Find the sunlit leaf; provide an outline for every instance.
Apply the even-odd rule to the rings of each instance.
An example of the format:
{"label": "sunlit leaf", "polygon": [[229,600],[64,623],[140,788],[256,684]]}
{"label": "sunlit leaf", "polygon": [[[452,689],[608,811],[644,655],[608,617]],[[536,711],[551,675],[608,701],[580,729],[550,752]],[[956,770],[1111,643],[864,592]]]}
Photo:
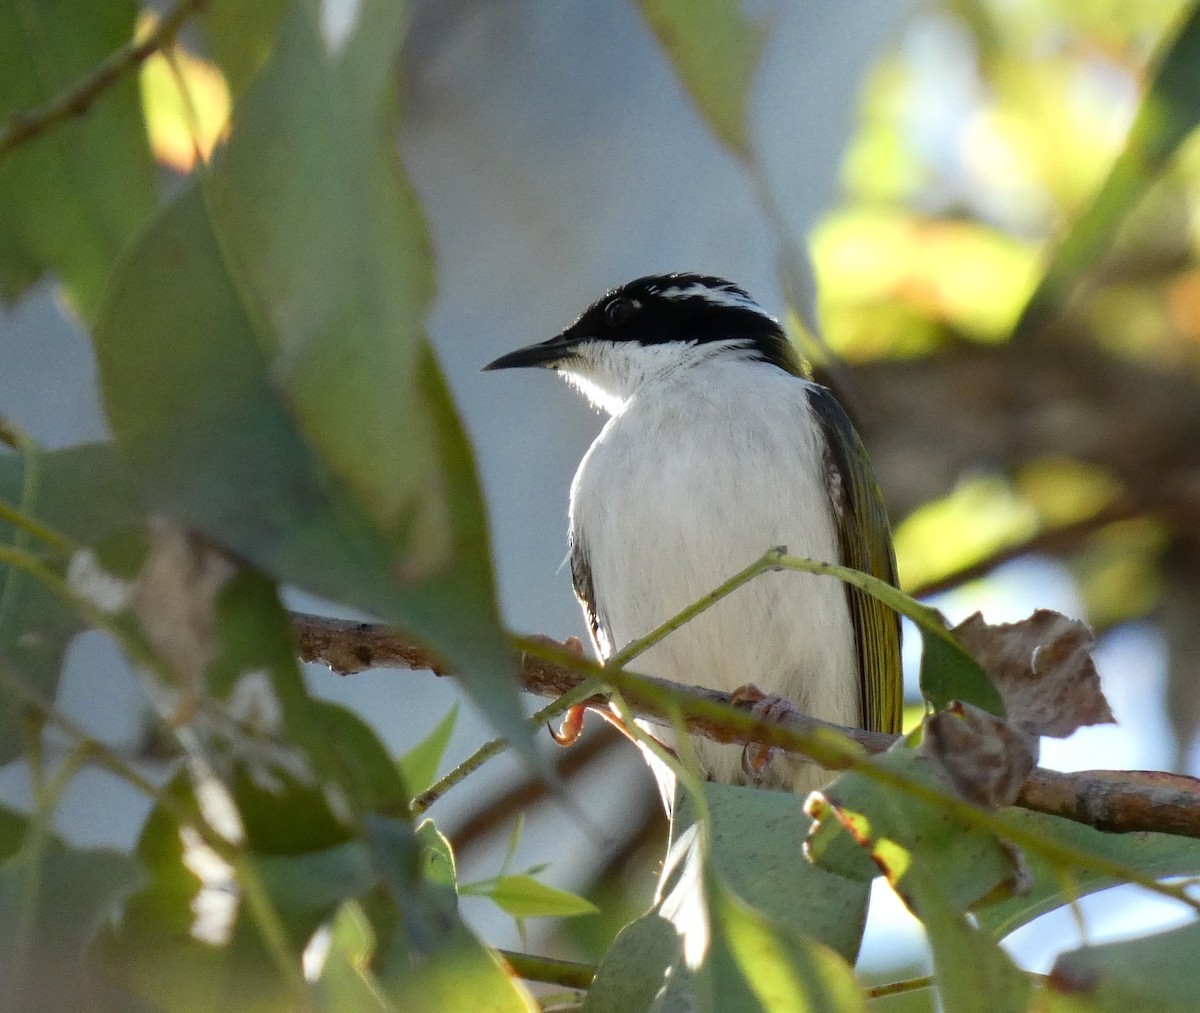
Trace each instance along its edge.
{"label": "sunlit leaf", "polygon": [[795,934],[768,920],[727,891],[718,889],[716,898],[718,937],[732,954],[751,992],[763,1010],[772,1013],[864,1013],[866,1003],[851,966],[843,956],[809,938]]}
{"label": "sunlit leaf", "polygon": [[[852,1004],[843,969],[856,957],[865,919],[869,881],[846,878],[808,863],[801,846],[811,824],[799,796],[707,782],[696,787],[702,792],[703,823],[697,823],[695,803],[689,793],[678,796],[672,818],[672,843],[659,888],[659,899],[648,913],[622,931],[599,967],[587,1008],[598,1013],[647,1008],[661,989],[660,1001],[690,1002],[718,1009],[772,1009],[770,997],[792,1002],[798,994],[817,1004],[827,995]],[[756,955],[765,932],[773,942],[765,964]],[[854,1005],[812,1005],[812,1009],[856,1009]],[[771,967],[771,954],[786,960],[785,968]]]}
{"label": "sunlit leaf", "polygon": [[394,1009],[386,1000],[369,967],[369,961],[374,952],[375,940],[370,925],[358,904],[349,900],[340,909],[327,930],[329,934],[328,949],[323,961],[317,983],[323,1002],[323,1008],[333,1013],[385,1013]]}
{"label": "sunlit leaf", "polygon": [[598,913],[595,905],[583,898],[564,890],[552,887],[526,874],[510,874],[476,884],[462,885],[460,893],[488,897],[499,907],[507,913],[518,919],[542,917],[574,917]]}
{"label": "sunlit leaf", "polygon": [[[921,895],[910,887],[908,877],[916,868],[935,869],[939,893],[954,910],[967,911],[994,897],[1007,895],[1021,883],[1021,871],[1012,851],[989,832],[973,827],[935,803],[902,796],[884,784],[853,771],[842,775],[809,802],[819,824],[835,818],[867,851],[903,900],[921,917]],[[908,749],[895,749],[872,758],[871,764],[917,782],[952,800],[957,798],[934,763]],[[917,880],[923,889],[926,880]]]}
{"label": "sunlit leaf", "polygon": [[[155,203],[153,168],[141,120],[135,79],[128,77],[117,81],[86,115],[52,127],[41,136],[0,155],[0,294],[10,300],[46,272],[54,272],[63,280],[77,309],[86,320],[94,319],[109,273],[122,249],[151,214]],[[0,124],[14,113],[29,113],[44,106],[75,85],[132,36],[137,5],[130,0],[94,3],[83,0],[41,0],[37,3],[0,4]]]}
{"label": "sunlit leaf", "polygon": [[[139,81],[148,135],[153,153],[159,162],[179,172],[188,172],[193,168],[197,155],[206,160],[210,156],[222,133],[228,126],[230,111],[229,91],[221,72],[212,64],[176,45],[149,58],[141,67]],[[140,22],[147,27],[153,26],[158,18],[144,11]]]}

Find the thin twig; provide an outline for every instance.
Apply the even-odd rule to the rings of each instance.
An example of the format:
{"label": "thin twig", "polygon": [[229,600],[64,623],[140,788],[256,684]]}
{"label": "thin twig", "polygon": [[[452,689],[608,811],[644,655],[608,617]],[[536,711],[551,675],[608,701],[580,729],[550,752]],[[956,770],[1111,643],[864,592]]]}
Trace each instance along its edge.
{"label": "thin twig", "polygon": [[[549,787],[545,779],[530,777],[510,787],[447,834],[455,854],[460,861],[467,851],[501,826],[512,820],[514,815],[525,811],[550,796]],[[573,779],[607,757],[614,748],[627,741],[609,725],[603,724],[581,740],[573,748],[563,751],[555,764],[555,773],[565,782]]]}
{"label": "thin twig", "polygon": [[114,52],[83,78],[42,106],[34,109],[14,111],[0,129],[0,158],[19,145],[35,138],[55,126],[85,114],[103,93],[157,52],[171,45],[183,24],[205,6],[208,0],[180,0],[144,39],[131,41]]}
{"label": "thin twig", "polygon": [[[595,677],[619,680],[622,694],[642,719],[670,723],[671,713],[664,700],[677,707],[690,732],[721,742],[753,742],[776,746],[786,752],[799,752],[788,732],[811,736],[823,728],[849,738],[874,754],[891,746],[897,736],[840,726],[797,714],[776,725],[762,723],[734,707],[728,694],[603,668],[560,647],[556,652],[549,639],[513,638],[519,654],[519,673],[526,692],[556,698]],[[1200,838],[1200,783],[1177,777],[1174,788],[1116,779],[1110,772],[1061,773],[1037,767],[1023,786],[1017,804],[1025,808],[1069,819],[1111,832],[1154,831]],[[406,637],[379,624],[348,623],[300,613],[292,613],[301,658],[328,665],[336,671],[352,672],[371,667],[426,668],[436,664],[445,673],[436,656]],[[607,706],[607,698],[598,696],[587,702]],[[349,670],[338,667],[347,657],[355,660]]]}

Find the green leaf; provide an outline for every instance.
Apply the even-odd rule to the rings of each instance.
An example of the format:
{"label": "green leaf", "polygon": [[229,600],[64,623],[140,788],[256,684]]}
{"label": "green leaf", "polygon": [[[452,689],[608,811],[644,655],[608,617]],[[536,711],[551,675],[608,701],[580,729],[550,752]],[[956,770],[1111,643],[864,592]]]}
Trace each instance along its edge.
{"label": "green leaf", "polygon": [[[138,864],[128,856],[108,849],[73,849],[52,836],[36,842],[28,842],[0,863],[0,958],[0,1009],[50,1013],[59,1010],[98,1011],[105,987],[92,969],[88,953],[102,924],[141,876]],[[15,831],[15,815],[8,813],[5,822]]]}
{"label": "green leaf", "polygon": [[[804,798],[796,794],[705,782],[702,786],[711,824],[709,866],[737,898],[766,917],[770,923],[797,936],[816,940],[852,963],[857,958],[864,924],[870,884],[849,879],[815,866],[806,860],[802,846],[813,822],[804,811]],[[673,821],[689,819],[687,803],[677,808]]]}
{"label": "green leaf", "polygon": [[640,6],[649,26],[670,57],[685,87],[715,135],[739,157],[746,158],[750,151],[749,111],[751,90],[761,56],[765,34],[762,28],[744,17],[739,0],[704,0],[690,3],[683,0],[640,0]]}
{"label": "green leaf", "polygon": [[474,884],[465,884],[460,887],[460,893],[488,897],[505,912],[519,919],[541,917],[574,917],[599,913],[596,906],[583,898],[564,890],[549,886],[526,874],[511,874]]}
{"label": "green leaf", "polygon": [[201,22],[213,56],[224,75],[232,93],[239,96],[269,56],[287,5],[285,0],[263,0],[249,5],[232,0],[217,0],[204,6],[201,11]]}
{"label": "green leaf", "polygon": [[385,1000],[380,987],[369,968],[369,962],[375,947],[375,939],[368,920],[356,902],[348,901],[340,908],[329,929],[330,935],[329,948],[316,983],[322,1000],[321,1008],[333,1013],[368,1013],[375,1011],[382,1013],[396,1009]]}
{"label": "green leaf", "polygon": [[[919,899],[908,892],[906,876],[919,865],[936,869],[939,889],[956,911],[969,911],[981,902],[1008,893],[1018,882],[1018,872],[1013,852],[989,832],[968,824],[935,803],[898,795],[891,788],[858,772],[845,773],[823,790],[809,808],[816,811],[818,824],[834,818],[865,848],[904,901],[921,917]],[[870,765],[895,772],[911,782],[919,783],[949,798],[957,798],[935,763],[910,749],[895,748],[870,759]]]}
{"label": "green leaf", "polygon": [[[821,792],[815,809],[819,823],[834,818],[853,835],[883,871],[890,884],[925,925],[933,954],[938,988],[946,1008],[967,1013],[1026,1010],[1026,980],[990,936],[967,923],[964,912],[993,897],[1011,892],[1020,879],[1013,851],[989,833],[966,824],[936,804],[897,794],[885,786],[858,773],[846,773]],[[935,764],[907,749],[896,748],[869,761],[951,797]]]}
{"label": "green leaf", "polygon": [[677,995],[687,995],[694,987],[694,976],[683,959],[682,938],[673,924],[655,909],[623,928],[604,956],[584,1004],[585,1013],[630,1013],[634,1011],[672,1008],[662,1000],[668,990]]}
{"label": "green leaf", "polygon": [[728,891],[717,888],[715,900],[718,945],[725,945],[735,958],[751,992],[763,1009],[772,1013],[865,1013],[866,1003],[851,966],[844,958],[827,947],[767,920]]}
{"label": "green leaf", "polygon": [[[84,545],[93,546],[135,523],[140,517],[124,467],[110,446],[96,444],[37,454],[32,476],[20,455],[0,452],[0,500],[52,529]],[[32,576],[0,564],[0,659],[26,687],[50,702],[55,696],[65,653],[73,637],[85,627],[84,619]],[[0,543],[21,546],[62,577],[70,564],[67,555],[0,520]],[[0,764],[19,754],[21,741],[20,724],[22,709],[7,693],[0,693]],[[33,487],[26,496],[26,484],[32,479]]]}
{"label": "green leaf", "polygon": [[[1156,877],[1200,875],[1200,840],[1173,835],[1141,832],[1120,834],[1106,833],[1076,822],[1019,809],[1009,809],[1006,814],[1010,819],[1021,823],[1040,837],[1067,847],[1127,864],[1130,868]],[[1034,852],[1024,856],[1034,879],[1028,892],[980,908],[975,914],[978,924],[996,938],[1002,938],[1042,914],[1068,903],[1077,898],[1119,884],[1120,880],[1083,870],[1074,870],[1066,882],[1057,868]]]}
{"label": "green leaf", "polygon": [[[150,875],[148,884],[127,900],[120,919],[103,938],[102,952],[106,974],[128,991],[158,1008],[199,1012],[222,1007],[281,1011],[293,1008],[295,998],[266,947],[247,901],[241,876],[219,853],[206,845],[196,828],[205,825],[189,777],[181,772],[165,790],[169,802],[153,809],[139,840],[138,854]],[[249,782],[237,779],[240,786],[233,799],[248,828],[246,856],[284,927],[289,954],[296,967],[311,935],[348,899],[374,888],[379,881],[362,841],[350,840],[346,831],[320,833],[305,827],[306,814],[324,829],[334,825],[315,796],[283,787],[269,815],[262,807],[263,797],[244,790]],[[283,833],[264,835],[261,828],[268,815],[305,834],[310,844],[320,836],[341,838],[329,846],[264,852],[262,846],[288,846]],[[192,814],[181,828],[179,813]]]}
{"label": "green leaf", "polygon": [[1061,304],[1084,273],[1099,262],[1111,246],[1123,223],[1200,121],[1200,8],[1192,6],[1175,33],[1161,48],[1149,76],[1149,85],[1122,151],[1089,208],[1072,225],[1055,250],[1015,329],[1019,334],[1032,331]]}
{"label": "green leaf", "polygon": [[1180,928],[1127,941],[1083,948],[1060,955],[1045,987],[1046,1009],[1055,1013],[1191,1013],[1197,1009],[1197,996],[1200,992],[1200,966],[1196,960],[1200,949],[1200,922],[1193,921]]}
{"label": "green leaf", "polygon": [[[865,919],[870,882],[844,878],[810,864],[804,857],[803,842],[811,823],[796,795],[705,782],[677,796],[672,819],[672,842],[653,909],[623,930],[601,963],[586,1008],[601,1013],[650,1008],[652,1001],[690,1002],[716,1009],[774,1009],[767,1000],[783,988],[786,995],[804,994],[814,1009],[857,1009],[828,1003],[852,1001],[840,970],[856,958]],[[771,954],[786,959],[786,967],[774,968],[750,956],[765,934],[773,940]],[[699,802],[688,793],[698,789]]]}
{"label": "green leaf", "polygon": [[[48,270],[59,274],[84,318],[93,319],[110,271],[122,249],[155,208],[153,166],[142,123],[136,77],[128,74],[105,92],[87,113],[60,124],[0,156],[0,294],[11,300]],[[59,97],[132,36],[138,5],[129,0],[92,3],[87,0],[42,0],[0,4],[0,124],[15,112],[28,113]]]}
{"label": "green leaf", "polygon": [[943,1008],[958,1013],[1026,1013],[1031,988],[1029,981],[1008,956],[988,935],[969,923],[944,890],[939,880],[940,868],[919,862],[906,877],[906,888],[920,912],[932,952],[936,984]]}
{"label": "green leaf", "polygon": [[936,710],[944,709],[952,700],[963,700],[999,716],[1004,716],[1004,706],[999,692],[982,668],[965,649],[940,612],[917,601],[897,588],[874,576],[851,568],[807,558],[783,554],[778,557],[780,567],[804,572],[829,575],[866,592],[914,622],[922,636],[923,650],[921,685],[923,695]]}
{"label": "green leaf", "polygon": [[369,820],[368,836],[381,862],[391,856],[390,868],[385,871],[388,905],[367,905],[365,909],[380,942],[373,968],[385,996],[399,1010],[436,1010],[440,1013],[529,1013],[537,1007],[523,985],[510,978],[496,955],[481,944],[458,916],[452,853],[448,843],[429,820],[418,829],[418,850],[410,854],[402,840],[398,848],[395,833],[399,828],[394,821]]}
{"label": "green leaf", "polygon": [[952,641],[920,625],[923,649],[920,671],[920,686],[923,695],[935,710],[946,709],[955,699],[971,703],[997,716],[1004,716],[1005,708],[999,692],[978,663],[956,641]]}
{"label": "green leaf", "polygon": [[400,773],[410,797],[415,797],[423,793],[433,784],[450,738],[454,729],[458,713],[458,705],[456,702],[429,734],[403,756],[399,762]]}
{"label": "green leaf", "polygon": [[400,43],[402,12],[387,0],[363,0],[343,37],[323,22],[316,0],[297,0],[288,11],[272,55],[235,106],[233,136],[210,170],[158,216],[117,271],[95,339],[106,405],[117,440],[152,506],[184,521],[281,580],[378,614],[427,642],[452,665],[484,712],[527,760],[541,766],[519,704],[516,676],[494,598],[487,524],[471,451],[436,361],[420,330],[433,280],[425,226],[398,164],[391,129],[397,120],[393,61]]}

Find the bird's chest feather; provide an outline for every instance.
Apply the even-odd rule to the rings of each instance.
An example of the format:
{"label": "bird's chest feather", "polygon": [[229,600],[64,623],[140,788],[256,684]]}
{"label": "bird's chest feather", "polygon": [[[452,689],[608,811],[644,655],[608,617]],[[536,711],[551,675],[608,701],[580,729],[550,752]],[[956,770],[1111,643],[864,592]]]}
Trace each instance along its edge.
{"label": "bird's chest feather", "polygon": [[[712,382],[683,382],[634,400],[607,424],[581,465],[572,489],[572,534],[587,555],[598,620],[614,651],[647,633],[777,545],[827,561],[838,561],[836,529],[827,490],[822,436],[807,399],[805,382],[781,372],[753,367],[715,377]],[[853,640],[843,587],[833,579],[789,572],[762,574],[639,658],[636,668],[662,677],[728,690],[749,682],[792,699],[804,710],[841,723],[857,723],[859,705]]]}

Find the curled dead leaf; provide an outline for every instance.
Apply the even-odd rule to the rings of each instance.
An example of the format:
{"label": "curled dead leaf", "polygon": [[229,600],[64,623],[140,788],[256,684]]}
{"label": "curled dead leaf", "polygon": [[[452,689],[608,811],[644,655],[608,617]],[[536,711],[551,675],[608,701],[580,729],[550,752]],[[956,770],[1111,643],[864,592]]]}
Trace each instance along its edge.
{"label": "curled dead leaf", "polygon": [[185,693],[195,693],[201,685],[206,668],[219,656],[220,646],[216,630],[215,609],[218,594],[236,572],[236,566],[230,558],[210,543],[172,522],[160,519],[152,522],[147,531],[148,548],[129,599],[130,608],[139,621],[149,643],[168,664]]}
{"label": "curled dead leaf", "polygon": [[1039,609],[1026,619],[1013,624],[987,624],[977,612],[952,631],[985,670],[1003,698],[1009,723],[1034,736],[1067,737],[1081,726],[1114,722],[1113,715],[1100,687],[1100,681],[1091,654],[1096,637],[1086,624],[1051,610]]}

